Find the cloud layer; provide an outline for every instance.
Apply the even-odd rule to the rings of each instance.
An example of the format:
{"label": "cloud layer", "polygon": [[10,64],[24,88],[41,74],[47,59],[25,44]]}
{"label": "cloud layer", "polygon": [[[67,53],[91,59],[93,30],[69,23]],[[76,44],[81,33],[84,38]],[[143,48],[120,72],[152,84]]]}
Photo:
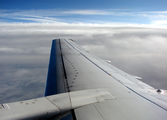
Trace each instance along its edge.
{"label": "cloud layer", "polygon": [[96,55],[106,60],[111,60],[111,64],[112,64],[130,74],[142,77],[144,82],[156,88],[160,88],[167,89],[167,78],[166,74],[167,70],[167,63],[166,65],[167,57],[167,35],[166,28],[145,26],[131,25],[127,26],[102,24],[71,24],[67,23],[57,24],[31,23],[24,24],[0,24],[0,77],[0,101],[1,103],[27,99],[39,97],[42,97],[44,92],[45,83],[47,75],[47,69],[49,61],[50,50],[52,39],[58,38],[73,39],[80,45],[91,53]]}

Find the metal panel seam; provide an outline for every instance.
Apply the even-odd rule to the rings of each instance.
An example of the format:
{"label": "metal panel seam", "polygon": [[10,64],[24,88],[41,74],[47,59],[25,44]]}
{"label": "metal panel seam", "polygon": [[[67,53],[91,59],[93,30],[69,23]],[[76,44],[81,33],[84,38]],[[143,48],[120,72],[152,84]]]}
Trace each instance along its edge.
{"label": "metal panel seam", "polygon": [[68,92],[69,99],[71,104],[71,107],[73,110],[72,106],[72,102],[70,92]]}
{"label": "metal panel seam", "polygon": [[61,54],[60,52],[61,56],[62,64],[64,76],[65,77],[65,81],[67,88],[66,88],[68,93],[69,91],[70,93],[69,85],[68,85],[66,72],[64,63],[63,56],[62,52],[60,39],[59,38],[59,43]]}
{"label": "metal panel seam", "polygon": [[100,112],[96,107],[94,104],[93,105],[101,117],[105,120],[105,119]]}
{"label": "metal panel seam", "polygon": [[167,109],[164,108],[156,103],[145,97],[133,90],[127,86],[126,85],[127,88],[136,94],[140,96],[150,102],[161,108],[166,111],[167,111]]}
{"label": "metal panel seam", "polygon": [[60,114],[61,112],[61,111],[59,107],[51,101],[46,97],[45,98],[56,107],[58,108],[59,112]]}

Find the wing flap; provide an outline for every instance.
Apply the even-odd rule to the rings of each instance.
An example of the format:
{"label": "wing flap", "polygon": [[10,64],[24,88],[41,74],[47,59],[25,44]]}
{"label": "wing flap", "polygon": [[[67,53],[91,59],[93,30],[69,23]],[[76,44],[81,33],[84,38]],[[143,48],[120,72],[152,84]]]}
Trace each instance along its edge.
{"label": "wing flap", "polygon": [[[112,100],[116,98],[105,88],[101,88],[103,89],[96,89],[86,90],[71,92],[64,93],[56,95],[49,96],[35,99],[17,102],[5,104],[1,104],[0,113],[0,118],[1,120],[8,119],[29,119],[27,120],[36,119],[46,119],[55,116],[61,115],[74,109],[87,105],[95,103],[99,103],[108,100]],[[100,100],[99,102],[99,98],[101,98]]]}

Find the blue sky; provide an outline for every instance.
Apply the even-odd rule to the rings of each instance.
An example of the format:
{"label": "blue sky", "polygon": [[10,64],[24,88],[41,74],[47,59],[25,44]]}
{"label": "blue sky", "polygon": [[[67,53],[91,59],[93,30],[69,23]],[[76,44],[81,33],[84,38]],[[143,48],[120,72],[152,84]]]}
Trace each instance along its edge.
{"label": "blue sky", "polygon": [[39,23],[90,23],[107,24],[105,23],[114,24],[147,24],[166,25],[167,23],[167,7],[166,9],[167,1],[165,0],[110,0],[57,0],[0,0],[0,22],[3,23]]}

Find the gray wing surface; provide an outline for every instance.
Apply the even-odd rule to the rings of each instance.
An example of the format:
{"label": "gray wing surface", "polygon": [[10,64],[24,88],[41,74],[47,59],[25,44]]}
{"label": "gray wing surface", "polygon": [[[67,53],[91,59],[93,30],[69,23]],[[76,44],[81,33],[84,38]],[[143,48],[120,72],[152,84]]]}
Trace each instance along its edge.
{"label": "gray wing surface", "polygon": [[83,107],[78,108],[74,110],[77,120],[135,120],[159,120],[157,119],[166,120],[167,118],[167,101],[166,96],[163,96],[156,92],[156,90],[152,87],[134,78],[135,77],[128,74],[111,65],[97,57],[92,55],[77,45],[74,41],[70,40],[66,40],[60,39],[61,44],[63,57],[69,88],[70,91],[74,91],[91,89],[104,88],[108,89],[115,99],[111,99],[107,96],[103,96],[103,98],[99,98],[99,102],[102,99],[108,100],[103,102],[91,104]]}
{"label": "gray wing surface", "polygon": [[76,44],[74,40],[58,39],[54,39],[52,45],[50,63],[49,62],[48,79],[46,85],[45,97],[29,100],[11,103],[0,104],[0,119],[41,119],[45,119],[50,118],[59,119],[63,116],[70,113],[71,117],[62,118],[64,119],[83,120],[167,120],[167,95],[165,90],[160,90],[158,91],[152,87],[142,82],[135,77],[124,72],[103,60],[91,54]]}

